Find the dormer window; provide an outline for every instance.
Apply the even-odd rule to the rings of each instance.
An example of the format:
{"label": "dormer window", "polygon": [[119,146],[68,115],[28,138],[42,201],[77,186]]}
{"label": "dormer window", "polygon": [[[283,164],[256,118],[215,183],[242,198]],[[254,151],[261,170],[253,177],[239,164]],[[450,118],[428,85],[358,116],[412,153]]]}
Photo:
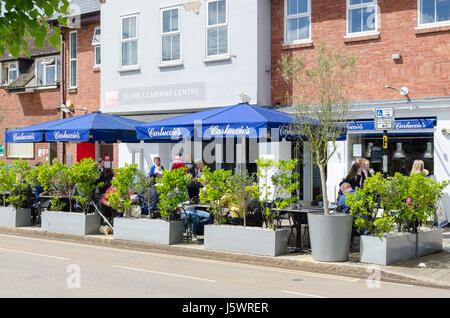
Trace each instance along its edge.
{"label": "dormer window", "polygon": [[1,84],[3,85],[7,85],[18,78],[19,74],[19,71],[18,62],[10,62],[8,63],[3,63],[2,65],[1,78]]}
{"label": "dormer window", "polygon": [[53,58],[48,58],[37,60],[36,71],[37,86],[44,86],[55,85],[56,81],[60,79],[60,69],[61,69],[59,57],[51,57]]}

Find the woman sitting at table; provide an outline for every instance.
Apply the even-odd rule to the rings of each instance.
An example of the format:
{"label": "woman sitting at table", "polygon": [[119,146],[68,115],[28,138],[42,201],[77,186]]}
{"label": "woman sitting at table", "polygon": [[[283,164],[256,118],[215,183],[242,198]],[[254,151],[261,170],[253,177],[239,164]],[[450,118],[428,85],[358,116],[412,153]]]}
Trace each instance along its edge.
{"label": "woman sitting at table", "polygon": [[[114,215],[118,217],[123,217],[123,212],[120,212],[115,210],[111,208],[110,202],[108,202],[107,195],[108,193],[113,192],[115,193],[116,192],[115,188],[111,187],[109,187],[103,196],[102,201],[101,199],[102,204],[111,209],[112,215]],[[128,191],[131,200],[134,200],[134,196],[132,192],[129,189]]]}

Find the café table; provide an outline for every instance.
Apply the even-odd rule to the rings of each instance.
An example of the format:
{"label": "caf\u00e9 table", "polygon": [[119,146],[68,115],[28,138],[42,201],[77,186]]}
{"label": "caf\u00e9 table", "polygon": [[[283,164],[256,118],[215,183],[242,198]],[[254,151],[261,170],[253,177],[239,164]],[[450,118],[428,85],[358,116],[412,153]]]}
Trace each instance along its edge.
{"label": "caf\u00e9 table", "polygon": [[[303,251],[303,246],[301,238],[302,234],[302,225],[308,225],[308,213],[324,213],[324,209],[322,207],[306,206],[304,207],[300,207],[295,209],[291,209],[287,208],[281,210],[278,212],[288,214],[291,219],[292,217],[293,223],[291,227],[291,231],[290,235],[292,235],[294,229],[296,229],[295,243],[295,251]],[[305,227],[308,234],[308,248],[309,246],[309,227]]]}

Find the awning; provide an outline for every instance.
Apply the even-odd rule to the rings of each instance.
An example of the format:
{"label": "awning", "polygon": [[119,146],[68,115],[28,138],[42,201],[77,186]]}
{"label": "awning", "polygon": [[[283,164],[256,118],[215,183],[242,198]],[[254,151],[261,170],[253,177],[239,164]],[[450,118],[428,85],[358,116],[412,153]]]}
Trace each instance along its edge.
{"label": "awning", "polygon": [[[435,127],[437,120],[434,116],[429,118],[407,118],[395,119],[394,126],[392,130],[400,130],[406,132],[409,130],[426,129],[432,129]],[[375,123],[373,119],[369,120],[362,120],[348,121],[345,126],[347,130],[351,132],[358,131],[375,130]],[[381,129],[379,133],[382,133]]]}

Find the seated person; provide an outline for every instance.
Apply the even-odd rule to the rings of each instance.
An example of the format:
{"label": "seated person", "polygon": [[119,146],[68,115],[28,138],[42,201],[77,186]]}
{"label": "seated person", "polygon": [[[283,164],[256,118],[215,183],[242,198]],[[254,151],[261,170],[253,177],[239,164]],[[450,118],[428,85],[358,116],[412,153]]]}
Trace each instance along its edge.
{"label": "seated person", "polygon": [[149,195],[149,200],[147,200],[146,194],[143,192],[139,194],[138,194],[137,198],[141,208],[141,215],[144,217],[149,217],[149,213],[151,218],[155,217],[155,214],[158,209],[157,204],[159,200],[159,195],[157,192],[155,185],[155,181],[157,177],[155,173],[153,175],[149,177],[150,181],[150,187],[146,190],[148,191],[147,195]]}
{"label": "seated person", "polygon": [[349,213],[350,208],[347,204],[346,206],[346,201],[347,193],[355,193],[355,190],[353,190],[350,184],[351,183],[345,182],[341,184],[340,189],[340,190],[342,193],[338,201],[338,206],[336,210],[338,212],[345,213]]}
{"label": "seated person", "polygon": [[[109,203],[106,195],[110,192],[112,191],[115,192],[115,188],[111,187],[109,187],[104,194],[102,200],[102,204],[110,208],[110,203]],[[123,212],[116,211],[112,209],[111,208],[112,213],[114,211],[117,217],[123,217]],[[131,200],[134,200],[134,196],[132,192],[128,190],[129,195]]]}
{"label": "seated person", "polygon": [[222,199],[226,207],[228,208],[229,212],[229,216],[228,221],[232,224],[243,224],[243,214],[240,208],[237,204],[235,204],[229,195],[226,195],[222,197]]}
{"label": "seated person", "polygon": [[187,188],[188,190],[188,194],[190,201],[194,201],[192,202],[198,201],[199,198],[200,188],[203,188],[203,183],[199,182],[197,176],[196,178],[197,169],[194,165],[188,169],[188,172],[191,176],[191,181]]}
{"label": "seated person", "polygon": [[198,240],[196,235],[197,233],[197,229],[201,226],[210,222],[211,216],[208,212],[204,211],[198,210],[192,207],[187,207],[183,209],[180,206],[177,210],[177,214],[178,212],[182,220],[187,219],[191,221],[190,228],[190,232],[192,236],[192,241],[196,241]]}

